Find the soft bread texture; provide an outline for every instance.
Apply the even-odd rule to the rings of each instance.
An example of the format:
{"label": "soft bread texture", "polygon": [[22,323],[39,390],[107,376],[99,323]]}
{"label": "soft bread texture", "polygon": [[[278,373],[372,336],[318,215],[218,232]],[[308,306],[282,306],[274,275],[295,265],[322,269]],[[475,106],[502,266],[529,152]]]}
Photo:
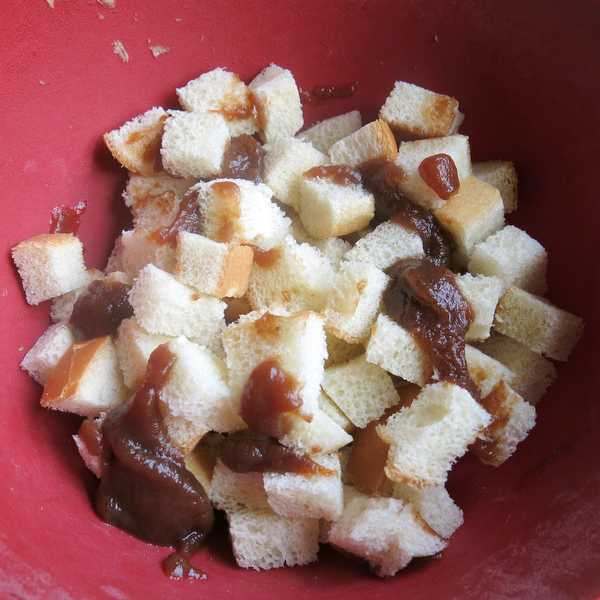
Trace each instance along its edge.
{"label": "soft bread texture", "polygon": [[394,136],[387,123],[381,120],[376,120],[365,125],[356,131],[334,143],[329,150],[329,158],[333,164],[347,164],[351,166],[357,166],[371,159],[395,159],[398,149]]}
{"label": "soft bread texture", "polygon": [[318,402],[321,410],[325,414],[346,432],[351,432],[356,428],[353,424],[331,398],[321,391]]}
{"label": "soft bread texture", "polygon": [[187,470],[193,474],[195,478],[199,481],[206,492],[210,496],[211,481],[215,467],[216,458],[212,450],[199,444],[195,447],[193,451],[184,456],[184,462]]}
{"label": "soft bread texture", "polygon": [[473,175],[485,182],[497,188],[500,192],[503,201],[505,212],[510,213],[516,210],[518,205],[518,175],[514,163],[509,161],[488,161],[473,164]]}
{"label": "soft bread texture", "polygon": [[39,235],[21,242],[12,249],[12,258],[18,270],[25,293],[27,302],[32,305],[60,296],[87,283],[89,279],[83,259],[83,247],[79,239],[72,234],[61,233]]}
{"label": "soft bread texture", "polygon": [[337,269],[348,252],[353,247],[348,242],[340,238],[334,237],[319,240],[310,239],[309,243],[319,249],[321,253],[330,263],[333,268]]}
{"label": "soft bread texture", "polygon": [[217,458],[212,477],[209,498],[215,507],[228,513],[244,509],[270,510],[263,482],[263,474],[258,472],[236,473],[230,469]]}
{"label": "soft bread texture", "polygon": [[361,116],[359,111],[354,110],[334,117],[329,118],[317,123],[304,131],[298,134],[298,138],[309,142],[316,148],[323,153],[327,153],[332,145],[341,139],[353,133],[362,127],[362,122]]}
{"label": "soft bread texture", "polygon": [[151,264],[165,271],[172,272],[175,266],[175,252],[173,247],[168,243],[161,243],[154,235],[154,233],[143,229],[134,229],[127,231],[123,231],[120,238],[119,251],[119,270],[124,272],[131,278],[135,278],[141,269],[150,264]]}
{"label": "soft bread texture", "polygon": [[328,356],[324,366],[328,367],[337,364],[344,363],[364,353],[364,346],[361,344],[351,344],[338,337],[330,330],[326,329],[326,339]]}
{"label": "soft bread texture", "polygon": [[390,445],[385,473],[393,481],[408,484],[418,488],[436,485],[444,485],[449,471],[456,460],[464,454],[481,431],[491,423],[491,417],[473,398],[464,388],[445,382],[440,382],[426,386],[408,408],[404,408],[387,419],[384,425],[377,426],[378,432],[381,438]]}
{"label": "soft bread texture", "polygon": [[160,153],[164,169],[173,176],[184,177],[207,178],[216,176],[220,171],[223,157],[230,135],[226,120],[221,114],[209,112],[194,112],[170,111],[170,115],[165,124]]}
{"label": "soft bread texture", "polygon": [[465,347],[465,357],[469,374],[479,391],[481,397],[488,396],[500,381],[504,381],[509,384],[513,382],[514,375],[511,370],[500,362],[483,353],[475,347],[468,344]]}
{"label": "soft bread texture", "polygon": [[379,114],[380,118],[387,122],[400,139],[432,138],[450,135],[456,131],[463,119],[463,115],[459,110],[459,103],[455,98],[437,93],[407,82],[396,81]]}
{"label": "soft bread texture", "polygon": [[388,409],[400,401],[391,378],[385,371],[377,366],[366,361],[365,356],[362,355],[344,364],[332,366],[325,370],[322,385],[324,391],[335,403],[355,426],[363,428],[371,421],[380,417]]}
{"label": "soft bread texture", "polygon": [[546,276],[548,260],[548,255],[543,246],[524,231],[512,225],[508,225],[475,246],[468,264],[468,269],[473,273],[499,277],[507,287],[511,285],[536,294],[544,294],[547,290]]}
{"label": "soft bread texture", "polygon": [[558,361],[566,361],[569,355],[582,334],[584,325],[583,320],[575,315],[554,306],[544,299],[515,287],[510,287],[501,298],[496,311],[494,327],[497,331],[520,342],[533,351]]}
{"label": "soft bread texture", "polygon": [[63,322],[64,323],[68,322],[71,317],[74,305],[80,296],[87,291],[89,285],[92,281],[104,278],[104,273],[96,269],[87,269],[87,280],[85,284],[73,290],[55,298],[51,301],[50,312],[50,318],[52,322],[57,323]]}
{"label": "soft bread texture", "polygon": [[258,119],[259,133],[263,141],[270,142],[292,136],[303,127],[303,115],[299,92],[294,77],[290,71],[276,65],[271,64],[255,77],[249,85],[257,112]]}
{"label": "soft bread texture", "polygon": [[168,115],[162,107],[154,107],[144,113],[135,117],[117,129],[104,134],[104,142],[113,156],[120,164],[131,172],[142,175],[152,175],[160,171],[160,166],[158,160],[164,125]]}
{"label": "soft bread texture", "polygon": [[203,236],[182,231],[177,235],[175,275],[183,283],[205,294],[218,297],[241,297],[246,293],[254,256],[252,248],[245,246],[233,245],[216,242]]}
{"label": "soft bread texture", "polygon": [[429,209],[441,208],[446,203],[422,178],[419,172],[419,167],[422,161],[430,156],[438,154],[446,154],[451,157],[456,167],[458,174],[461,183],[471,175],[471,164],[469,140],[467,136],[457,134],[444,137],[406,142],[400,144],[395,162],[404,172],[406,177],[400,184],[401,188],[411,200]]}
{"label": "soft bread texture", "polygon": [[473,313],[473,318],[465,337],[466,341],[481,340],[489,337],[494,318],[496,307],[505,287],[502,281],[496,277],[474,276],[469,273],[465,273],[456,277],[457,284],[462,294],[471,306]]}

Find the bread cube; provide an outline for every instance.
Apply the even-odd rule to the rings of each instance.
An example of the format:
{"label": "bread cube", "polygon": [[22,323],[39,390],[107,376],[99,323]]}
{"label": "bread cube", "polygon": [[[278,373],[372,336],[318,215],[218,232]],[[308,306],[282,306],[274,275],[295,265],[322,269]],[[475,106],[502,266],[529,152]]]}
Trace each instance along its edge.
{"label": "bread cube", "polygon": [[101,428],[104,417],[99,417],[95,419],[86,418],[81,424],[77,434],[71,436],[85,465],[97,478],[101,478],[104,466],[104,461],[101,452],[101,445],[102,437]]}
{"label": "bread cube", "polygon": [[369,263],[380,269],[386,269],[399,260],[409,258],[420,258],[424,256],[424,251],[422,241],[419,235],[397,223],[387,221],[380,224],[373,230],[357,241],[344,257],[348,261],[356,261]]}
{"label": "bread cube", "polygon": [[203,178],[212,178],[220,173],[223,156],[230,137],[230,133],[225,118],[219,113],[170,111],[170,115],[165,124],[161,148],[161,156],[164,169],[173,176]]}
{"label": "bread cube", "polygon": [[73,344],[62,357],[54,369],[48,374],[41,401],[43,407],[77,414],[86,417],[94,417],[115,407],[125,399],[126,389],[123,383],[115,349],[109,335],[80,343]]}
{"label": "bread cube", "polygon": [[12,248],[12,258],[18,270],[25,293],[27,302],[32,305],[60,296],[85,284],[89,281],[83,258],[83,248],[79,239],[70,233],[56,233],[52,234],[42,234],[21,242]]}
{"label": "bread cube", "polygon": [[333,365],[344,363],[364,353],[364,346],[361,344],[351,344],[336,336],[336,334],[326,328],[326,338],[328,355],[325,364],[326,368]]}
{"label": "bread cube", "polygon": [[430,210],[444,206],[447,201],[441,198],[437,194],[422,178],[419,172],[419,167],[423,160],[430,156],[438,154],[446,154],[451,157],[456,167],[461,185],[471,174],[471,165],[469,139],[463,135],[449,135],[451,136],[400,143],[395,162],[406,173],[406,179],[399,184],[403,192],[413,201]]}
{"label": "bread cube", "polygon": [[99,270],[91,268],[87,270],[87,282],[79,287],[53,299],[51,302],[50,313],[50,318],[53,323],[66,323],[70,320],[74,305],[79,297],[87,290],[90,283],[95,280],[103,279],[105,275]]}
{"label": "bread cube", "polygon": [[380,110],[379,117],[387,122],[400,139],[432,138],[450,135],[456,131],[463,119],[463,115],[459,110],[458,100],[449,96],[439,94],[413,84],[401,81],[396,81],[392,90]]}
{"label": "bread cube", "polygon": [[491,423],[491,417],[471,395],[467,390],[445,381],[426,386],[408,408],[404,408],[387,419],[384,425],[378,426],[378,432],[381,438],[390,445],[385,472],[389,479],[419,488],[436,485],[443,485],[454,462],[466,452],[470,444],[474,442],[480,432]]}
{"label": "bread cube", "polygon": [[212,477],[209,498],[215,507],[228,513],[244,509],[264,510],[269,511],[270,509],[263,481],[263,472],[235,473],[217,458]]}
{"label": "bread cube", "polygon": [[200,443],[195,447],[193,451],[184,456],[184,461],[186,469],[193,474],[195,478],[199,481],[203,488],[210,497],[211,483],[215,469],[216,457],[211,448],[207,448]]}
{"label": "bread cube", "polygon": [[185,86],[176,89],[178,99],[181,106],[188,111],[218,113],[225,117],[226,122],[232,137],[247,134],[251,135],[256,132],[257,128],[253,102],[248,88],[240,79],[238,75],[222,68],[216,68],[188,82]]}
{"label": "bread cube", "polygon": [[505,213],[510,213],[516,210],[518,205],[518,177],[514,163],[509,161],[488,161],[473,164],[473,175],[479,179],[497,188],[500,192],[503,201]]}
{"label": "bread cube", "polygon": [[334,143],[360,129],[362,125],[362,119],[359,111],[354,110],[334,117],[329,118],[315,124],[297,135],[298,138],[309,142],[321,152],[326,153]]}
{"label": "bread cube", "polygon": [[544,294],[547,289],[546,275],[548,260],[548,255],[543,246],[524,231],[512,225],[508,225],[475,246],[468,264],[468,269],[473,273],[494,276],[502,280],[507,288],[512,285],[536,294]]}
{"label": "bread cube", "polygon": [[237,179],[218,179],[207,182],[201,182],[191,189],[197,194],[203,234],[212,240],[223,243],[235,243],[252,244],[265,251],[269,250],[280,243],[287,233],[290,222],[278,206],[271,201],[271,190],[265,185]]}
{"label": "bread cube", "polygon": [[450,197],[441,208],[434,211],[435,215],[443,228],[451,234],[457,246],[457,258],[461,264],[466,264],[476,244],[482,241],[503,227],[504,223],[504,211],[500,194],[497,189],[473,177],[469,177],[462,182],[459,191]]}
{"label": "bread cube", "polygon": [[171,244],[161,242],[152,232],[141,229],[135,229],[128,231],[123,231],[120,238],[119,252],[120,256],[119,265],[119,270],[124,272],[131,278],[135,278],[141,269],[150,264],[155,266],[165,271],[172,272],[175,266],[175,251]]}
{"label": "bread cube", "polygon": [[287,205],[294,207],[299,206],[299,191],[300,183],[303,173],[313,167],[321,165],[327,162],[327,157],[309,143],[295,138],[283,138],[269,143],[264,147],[265,153],[263,171],[263,177],[265,184],[271,188],[277,200]]}
{"label": "bread cube", "polygon": [[384,370],[373,364],[366,361],[365,356],[362,355],[344,364],[332,366],[325,370],[322,385],[324,391],[344,413],[352,423],[358,427],[364,427],[371,421],[380,417],[388,409],[400,401],[391,378]]}
{"label": "bread cube", "polygon": [[467,344],[465,347],[465,356],[468,372],[471,378],[476,385],[482,398],[488,395],[496,386],[501,381],[511,384],[514,376],[510,369],[498,361],[485,354],[473,346]]}
{"label": "bread cube", "polygon": [[120,164],[131,172],[142,175],[153,175],[161,170],[159,153],[164,126],[168,114],[162,107],[154,107],[144,113],[135,117],[117,129],[104,134],[103,138],[106,145],[113,156]]}
{"label": "bread cube", "polygon": [[330,161],[334,164],[346,164],[354,167],[373,159],[388,159],[392,160],[396,158],[398,148],[393,134],[388,125],[383,120],[376,120],[363,126],[356,131],[334,143],[329,150]]}
{"label": "bread cube", "polygon": [[465,337],[466,341],[478,340],[482,340],[489,337],[497,304],[504,290],[504,286],[501,280],[495,277],[478,276],[474,276],[469,273],[456,276],[456,281],[459,289],[472,308],[473,314],[473,318]]}
{"label": "bread cube", "polygon": [[566,361],[570,353],[579,339],[583,331],[584,323],[581,318],[554,306],[544,299],[515,287],[510,287],[501,298],[496,311],[494,327],[497,331],[520,342],[533,351],[558,361]]}
{"label": "bread cube", "polygon": [[241,509],[227,513],[230,534],[235,560],[240,567],[261,570],[306,564],[316,561],[319,547],[319,523],[317,519],[281,517],[270,511],[264,510]]}
{"label": "bread cube", "polygon": [[318,240],[311,239],[309,243],[319,249],[322,255],[330,262],[331,266],[335,269],[339,268],[340,264],[347,253],[353,246],[343,239],[335,237],[329,237],[329,238]]}
{"label": "bread cube", "polygon": [[320,410],[346,432],[352,432],[355,428],[352,423],[335,403],[322,391],[321,391],[318,402]]}
{"label": "bread cube", "polygon": [[356,344],[367,340],[370,334],[371,327],[378,315],[383,294],[390,280],[388,276],[376,267],[367,263],[344,261],[339,271],[334,290],[330,297],[324,314],[327,328],[336,336],[351,344]]}
{"label": "bread cube", "polygon": [[109,256],[105,267],[104,272],[108,274],[112,272],[119,271],[123,270],[121,257],[122,253],[122,243],[121,236],[118,236],[115,241],[113,247]]}
{"label": "bread cube", "polygon": [[49,327],[38,339],[24,357],[20,364],[21,368],[28,372],[31,377],[41,385],[45,384],[49,376],[60,360],[69,349],[74,342],[73,334],[69,326],[65,323],[57,323]]}
{"label": "bread cube", "polygon": [[257,112],[259,133],[263,141],[270,142],[292,136],[303,127],[303,115],[299,92],[292,73],[288,70],[273,64],[271,64],[255,77],[249,85]]}

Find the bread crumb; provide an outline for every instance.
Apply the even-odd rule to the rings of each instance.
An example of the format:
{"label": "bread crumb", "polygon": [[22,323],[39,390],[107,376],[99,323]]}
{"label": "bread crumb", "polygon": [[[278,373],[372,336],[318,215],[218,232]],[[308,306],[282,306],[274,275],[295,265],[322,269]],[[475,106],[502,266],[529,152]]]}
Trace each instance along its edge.
{"label": "bread crumb", "polygon": [[177,22],[183,22],[183,18],[181,17],[175,17],[174,21],[175,20]]}
{"label": "bread crumb", "polygon": [[115,8],[116,6],[116,0],[97,0],[98,3],[103,6],[107,8]]}
{"label": "bread crumb", "polygon": [[129,63],[129,56],[123,44],[120,40],[114,40],[113,43],[113,53],[117,55],[124,63]]}
{"label": "bread crumb", "polygon": [[149,48],[154,58],[158,58],[160,55],[168,53],[170,50],[170,48],[165,46],[159,45],[150,45]]}
{"label": "bread crumb", "polygon": [[99,12],[98,11],[97,15],[100,20],[104,20],[105,19],[105,15]]}
{"label": "bread crumb", "polygon": [[23,352],[25,348],[23,346],[19,346],[18,350],[19,352]]}
{"label": "bread crumb", "polygon": [[39,84],[43,86],[47,85],[47,82],[43,80],[40,79],[39,82]]}
{"label": "bread crumb", "polygon": [[56,0],[46,0],[49,7],[53,9],[54,7],[54,1]]}

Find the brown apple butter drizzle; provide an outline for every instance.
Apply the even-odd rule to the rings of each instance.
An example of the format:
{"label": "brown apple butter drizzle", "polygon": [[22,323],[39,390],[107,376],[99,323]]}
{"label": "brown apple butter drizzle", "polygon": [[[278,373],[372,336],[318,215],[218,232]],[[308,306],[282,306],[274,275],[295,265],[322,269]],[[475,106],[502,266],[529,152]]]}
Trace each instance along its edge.
{"label": "brown apple butter drizzle", "polygon": [[260,143],[252,136],[245,134],[231,139],[225,151],[222,163],[221,172],[221,177],[233,179],[245,179],[259,184],[262,180],[264,151]]}

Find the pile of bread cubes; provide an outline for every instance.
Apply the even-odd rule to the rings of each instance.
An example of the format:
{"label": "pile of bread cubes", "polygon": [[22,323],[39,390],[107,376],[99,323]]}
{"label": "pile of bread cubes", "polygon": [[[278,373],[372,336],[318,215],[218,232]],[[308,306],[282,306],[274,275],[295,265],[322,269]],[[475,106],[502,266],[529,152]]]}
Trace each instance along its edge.
{"label": "pile of bread cubes", "polygon": [[[176,90],[182,110],[153,108],[104,136],[109,150],[130,173],[123,197],[133,216],[134,229],[121,232],[104,271],[85,267],[81,241],[69,232],[41,235],[19,243],[12,251],[30,305],[51,300],[51,325],[22,360],[22,366],[41,386],[51,381],[55,365],[76,340],[68,321],[74,304],[92,280],[108,278],[132,284],[129,300],[135,316],[123,321],[115,335],[84,342],[90,349],[62,387],[46,386],[43,406],[96,419],[128,399],[143,379],[149,354],[163,343],[177,359],[159,398],[168,433],[216,507],[226,512],[234,555],[240,566],[259,570],[314,562],[322,542],[365,559],[379,576],[392,576],[414,558],[440,553],[464,517],[444,487],[452,465],[479,439],[494,449],[481,458],[496,467],[508,459],[535,424],[535,407],[557,374],[553,361],[565,361],[582,331],[582,320],[545,300],[547,252],[522,229],[505,224],[505,215],[517,208],[517,177],[512,162],[471,163],[468,137],[457,133],[462,117],[455,99],[398,80],[374,121],[364,124],[357,110],[329,118],[303,131],[302,99],[291,71],[271,64],[247,85],[233,72],[217,67]],[[382,311],[382,295],[390,279],[384,271],[400,259],[424,257],[422,238],[392,219],[372,227],[374,197],[360,184],[340,185],[329,179],[304,175],[310,168],[326,165],[358,165],[375,158],[390,159],[406,173],[400,189],[412,201],[430,210],[455,242],[458,286],[475,313],[467,335],[466,358],[470,375],[481,392],[479,403],[463,388],[435,378],[429,357],[417,339]],[[210,458],[210,446],[201,442],[207,432],[229,433],[246,428],[239,414],[241,392],[254,367],[272,357],[297,381],[302,415],[279,441],[325,466],[331,474],[236,473]],[[255,135],[265,145],[262,182],[218,179],[229,140],[243,134]],[[369,467],[381,484],[374,491],[355,486],[347,466],[357,441],[367,430],[387,452]],[[427,156],[447,153],[456,164],[461,188],[445,201],[420,178],[419,165]],[[174,244],[159,242],[153,232],[172,223],[184,196],[196,199],[203,234],[180,231]],[[486,410],[485,399],[494,393],[495,415]],[[85,443],[74,437],[86,459]],[[233,183],[224,196],[222,181]]]}

